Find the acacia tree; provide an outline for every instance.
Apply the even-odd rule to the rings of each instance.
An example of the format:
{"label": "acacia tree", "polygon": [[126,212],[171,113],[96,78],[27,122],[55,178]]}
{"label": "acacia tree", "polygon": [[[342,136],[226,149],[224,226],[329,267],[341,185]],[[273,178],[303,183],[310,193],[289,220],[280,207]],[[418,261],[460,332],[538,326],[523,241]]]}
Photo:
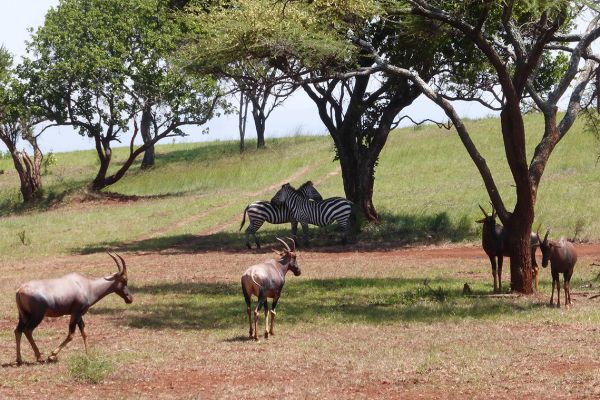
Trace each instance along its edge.
{"label": "acacia tree", "polygon": [[[201,125],[207,122],[223,104],[216,81],[206,76],[188,77],[173,68],[167,57],[175,47],[181,33],[181,25],[170,19],[165,0],[61,0],[58,6],[47,13],[44,25],[33,34],[28,50],[32,57],[25,60],[19,71],[21,78],[28,83],[27,99],[30,103],[39,105],[47,118],[59,125],[73,126],[81,135],[93,138],[100,163],[99,170],[90,186],[91,190],[99,190],[118,181],[138,157],[161,139],[184,134],[181,128],[186,125]],[[112,143],[120,141],[132,124],[134,129],[129,142],[129,153],[124,163],[113,172],[109,172],[112,158]],[[135,142],[141,124],[144,136],[144,144],[137,146]]]}
{"label": "acacia tree", "polygon": [[[435,1],[409,0],[385,3],[387,14],[413,15],[442,25],[450,29],[452,34],[469,42],[488,63],[490,69],[478,71],[476,80],[465,86],[452,75],[447,76],[447,80],[455,85],[440,87],[431,86],[416,72],[399,63],[394,63],[367,41],[354,37],[355,42],[363,51],[368,51],[383,70],[407,78],[420,87],[424,94],[442,108],[453,123],[463,144],[479,171],[494,207],[508,232],[512,291],[533,293],[532,274],[529,242],[539,184],[550,156],[555,147],[569,131],[583,107],[581,100],[594,75],[598,58],[592,55],[591,45],[600,35],[600,14],[592,10],[587,10],[592,16],[587,28],[578,33],[563,34],[571,27],[571,17],[585,11],[586,7],[583,2],[503,1],[462,1],[460,8],[455,1]],[[516,202],[511,212],[506,205],[486,161],[472,141],[467,128],[453,106],[453,99],[476,100],[490,107],[500,110],[500,122],[505,154],[515,184]],[[544,133],[529,160],[526,153],[526,135],[523,117],[524,107],[531,100],[544,116]],[[558,102],[567,95],[569,103],[563,115],[559,114]],[[562,64],[566,68],[557,74]]]}
{"label": "acacia tree", "polygon": [[[23,86],[15,79],[11,56],[5,48],[0,47],[0,139],[6,147],[12,159],[20,181],[20,190],[25,203],[31,202],[40,196],[42,192],[41,165],[43,160],[43,154],[38,144],[38,138],[42,131],[34,134],[34,127],[43,121],[43,118],[31,116],[31,110],[26,109],[22,101],[23,97]],[[25,141],[29,143],[33,152],[32,156],[24,150],[18,150],[19,141]]]}
{"label": "acacia tree", "polygon": [[[248,106],[251,105],[251,111],[257,136],[257,148],[265,148],[265,140],[266,122],[273,111],[278,107],[296,90],[297,86],[285,79],[280,70],[264,61],[246,60],[235,62],[230,65],[222,65],[204,73],[210,73],[227,81],[231,82],[240,96],[240,150],[244,151],[244,135],[242,135],[242,119],[244,123],[243,130],[245,135],[245,123]],[[196,69],[195,73],[203,73]]]}
{"label": "acacia tree", "polygon": [[[186,48],[188,63],[192,67],[206,65],[230,65],[240,59],[258,60],[280,70],[282,78],[300,85],[317,106],[319,116],[327,128],[335,144],[336,157],[340,162],[346,197],[354,202],[368,220],[375,221],[379,219],[372,201],[376,166],[390,131],[395,126],[396,116],[420,94],[419,89],[407,78],[378,72],[371,57],[355,49],[347,39],[346,32],[351,31],[375,44],[379,50],[394,59],[407,60],[413,68],[424,76],[431,77],[436,73],[436,46],[424,47],[411,35],[399,34],[398,30],[390,28],[398,21],[371,19],[376,9],[373,2],[365,0],[348,0],[331,5],[326,2],[281,2],[240,0],[225,7],[214,7],[205,16],[197,17],[203,13],[192,13],[192,18],[198,28],[194,33],[198,39],[191,38],[192,45]],[[345,76],[344,72],[361,67],[361,76]],[[434,25],[418,27],[427,30],[435,29]],[[194,46],[194,39],[200,44]]]}
{"label": "acacia tree", "polygon": [[[198,4],[198,2],[188,2],[192,5],[188,9],[189,16],[186,26],[189,30],[187,39],[189,43],[184,57],[189,61],[184,64],[187,70],[197,75],[210,74],[224,81],[240,93],[240,150],[244,148],[243,139],[246,127],[242,124],[244,110],[250,105],[257,137],[257,148],[265,148],[265,139],[266,123],[273,110],[280,106],[299,87],[281,72],[269,57],[246,57],[240,52],[235,56],[229,49],[225,49],[225,43],[229,43],[227,36],[233,34],[244,42],[237,43],[241,48],[250,42],[239,36],[252,30],[257,16],[257,3],[244,3],[241,9],[228,4],[223,5],[216,1],[210,7],[206,4]],[[249,6],[254,12],[246,13],[244,6]]]}

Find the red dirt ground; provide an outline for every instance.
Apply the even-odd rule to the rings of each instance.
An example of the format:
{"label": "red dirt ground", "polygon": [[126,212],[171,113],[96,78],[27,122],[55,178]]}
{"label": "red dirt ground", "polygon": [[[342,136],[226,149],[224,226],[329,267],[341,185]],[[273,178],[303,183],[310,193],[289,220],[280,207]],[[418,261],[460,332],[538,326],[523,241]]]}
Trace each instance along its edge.
{"label": "red dirt ground", "polygon": [[[0,345],[3,366],[0,370],[0,398],[130,398],[177,399],[246,398],[255,397],[339,399],[344,398],[388,398],[411,399],[464,398],[595,398],[594,388],[585,389],[590,380],[571,384],[574,392],[544,392],[545,375],[562,380],[569,376],[597,376],[589,379],[599,384],[600,361],[589,358],[584,349],[591,346],[598,329],[574,326],[567,329],[560,325],[505,325],[471,324],[474,336],[456,339],[454,346],[470,346],[493,329],[494,340],[509,341],[507,335],[533,339],[543,331],[545,336],[565,341],[574,340],[584,350],[568,359],[550,359],[542,352],[528,350],[527,357],[501,368],[533,368],[533,372],[517,379],[508,372],[499,387],[490,391],[494,384],[486,381],[473,383],[457,381],[452,372],[433,364],[422,371],[415,372],[379,365],[379,359],[369,354],[382,345],[396,349],[411,348],[411,335],[430,329],[426,325],[406,326],[353,326],[312,331],[315,327],[289,327],[283,336],[257,344],[237,339],[223,341],[203,332],[189,332],[171,329],[150,331],[124,327],[121,317],[93,314],[88,318],[93,346],[101,347],[106,351],[140,347],[149,353],[148,361],[125,363],[104,382],[96,385],[72,382],[67,377],[65,361],[50,365],[15,367],[7,360],[13,357],[14,345],[11,338],[15,320],[0,318],[0,333],[5,338]],[[130,253],[125,256],[139,285],[145,282],[235,282],[243,266],[263,256],[253,251],[238,253],[207,252],[195,254]],[[335,247],[335,262],[354,266],[346,273],[364,275],[361,264],[368,263],[371,276],[385,273],[390,267],[406,260],[407,268],[419,268],[428,262],[443,259],[463,260],[460,265],[480,265],[473,273],[489,280],[487,260],[481,248],[475,245],[447,245],[443,246],[419,246],[364,252],[356,248]],[[50,276],[83,265],[91,271],[105,270],[108,265],[104,254],[84,255],[41,260],[32,268],[21,263],[0,266],[0,272],[11,271],[1,288],[14,287],[16,281],[36,274],[41,269]],[[45,320],[42,330],[51,334],[40,337],[41,347],[46,350],[63,337],[66,319]],[[587,243],[576,246],[588,265],[600,257],[600,243]],[[324,255],[320,252],[304,251],[301,256],[309,275]],[[356,364],[346,365],[327,351],[337,353],[356,352],[375,363],[362,365],[359,356],[349,359]],[[313,335],[318,335],[324,354],[302,344]],[[441,329],[455,336],[463,335],[464,326],[443,324]],[[83,351],[78,336],[65,351],[70,355]],[[314,277],[330,276],[332,271],[314,271]],[[25,341],[24,354],[28,360],[32,357]],[[530,347],[540,346],[536,341]]]}

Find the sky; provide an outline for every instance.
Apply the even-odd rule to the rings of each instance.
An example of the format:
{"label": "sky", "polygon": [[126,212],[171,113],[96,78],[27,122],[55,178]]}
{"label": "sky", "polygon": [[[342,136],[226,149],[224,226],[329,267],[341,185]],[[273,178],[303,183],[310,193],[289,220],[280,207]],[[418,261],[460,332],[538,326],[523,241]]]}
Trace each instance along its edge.
{"label": "sky", "polygon": [[[2,12],[0,16],[0,42],[14,55],[17,63],[25,53],[26,43],[30,35],[28,29],[40,26],[48,9],[58,4],[59,0],[32,0],[26,1],[0,0]],[[267,121],[265,137],[269,138],[294,135],[299,133],[306,134],[327,134],[326,128],[320,121],[315,105],[300,89],[280,107],[274,111]],[[184,130],[189,136],[175,139],[178,142],[190,142],[239,139],[237,114],[215,118],[203,127],[191,127]],[[43,152],[58,152],[94,148],[93,140],[77,135],[70,127],[56,127],[45,132],[39,142]],[[427,118],[443,122],[447,120],[443,112],[433,103],[422,96],[409,107],[405,109],[401,115],[409,114],[416,120]],[[475,103],[462,103],[456,107],[461,116],[471,118],[480,118],[492,114],[489,110]],[[248,139],[256,138],[256,133],[249,115],[246,137]],[[209,128],[209,134],[201,134],[205,127]],[[1,152],[6,150],[0,146]]]}

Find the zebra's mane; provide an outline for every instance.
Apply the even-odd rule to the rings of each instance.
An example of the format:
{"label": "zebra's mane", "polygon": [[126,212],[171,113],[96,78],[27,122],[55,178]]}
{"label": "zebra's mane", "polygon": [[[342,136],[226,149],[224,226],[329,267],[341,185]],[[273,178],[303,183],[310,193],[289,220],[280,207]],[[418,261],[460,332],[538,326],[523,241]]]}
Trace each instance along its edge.
{"label": "zebra's mane", "polygon": [[[304,183],[296,189],[294,189],[298,191],[300,190],[307,186],[314,186],[312,181],[308,180],[310,181],[308,181]],[[290,185],[292,188],[292,189],[294,188]]]}

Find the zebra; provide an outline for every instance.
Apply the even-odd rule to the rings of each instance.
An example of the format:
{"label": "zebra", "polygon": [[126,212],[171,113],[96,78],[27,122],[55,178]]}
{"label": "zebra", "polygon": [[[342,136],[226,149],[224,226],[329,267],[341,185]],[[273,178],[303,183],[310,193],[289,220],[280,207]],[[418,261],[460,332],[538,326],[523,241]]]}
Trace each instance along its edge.
{"label": "zebra", "polygon": [[[256,233],[265,221],[274,224],[279,224],[291,222],[291,231],[294,238],[297,233],[297,228],[298,222],[292,218],[288,208],[284,205],[275,205],[267,201],[257,201],[248,205],[244,211],[243,218],[239,229],[241,232],[246,220],[246,214],[248,215],[249,225],[245,231],[246,239],[246,246],[251,250],[250,235],[253,235],[257,248],[260,248],[260,244],[258,239]],[[311,181],[307,181],[297,189],[300,195],[307,199],[316,200],[322,200],[322,197]],[[302,224],[303,232],[308,230],[308,226]]]}
{"label": "zebra", "polygon": [[284,205],[288,207],[293,219],[301,223],[303,227],[304,239],[306,245],[308,245],[308,229],[304,230],[305,224],[310,224],[320,226],[325,226],[337,221],[344,231],[342,243],[347,244],[347,237],[351,227],[350,222],[350,218],[353,206],[353,202],[341,197],[334,197],[316,201],[310,201],[301,196],[299,192],[288,183],[285,183],[272,199],[271,202],[276,205]]}

